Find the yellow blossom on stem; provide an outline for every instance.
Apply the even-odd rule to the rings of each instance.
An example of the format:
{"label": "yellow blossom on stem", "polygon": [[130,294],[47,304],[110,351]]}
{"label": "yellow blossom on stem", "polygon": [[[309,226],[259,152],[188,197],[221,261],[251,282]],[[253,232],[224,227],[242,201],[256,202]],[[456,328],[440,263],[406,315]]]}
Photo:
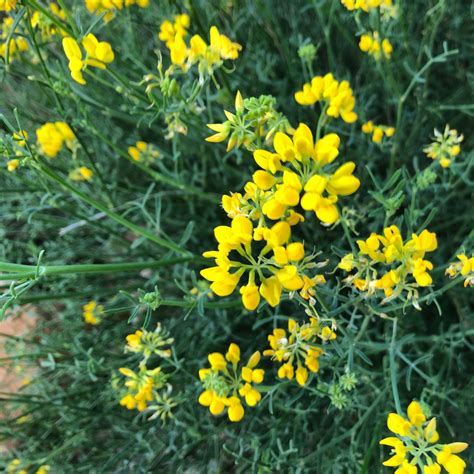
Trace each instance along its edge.
{"label": "yellow blossom on stem", "polygon": [[98,305],[96,301],[90,301],[82,307],[83,311],[83,315],[84,321],[88,324],[92,325],[96,325],[100,324],[102,320],[102,316],[104,312],[104,309],[102,305]]}
{"label": "yellow blossom on stem", "polygon": [[353,110],[355,106],[355,99],[351,88],[348,81],[344,81],[340,82],[335,79],[332,73],[329,73],[324,76],[316,76],[312,78],[311,83],[304,83],[302,90],[295,92],[295,98],[296,102],[301,105],[312,105],[318,102],[322,102],[327,116],[335,118],[341,117],[347,123],[352,123],[356,121],[358,117]]}
{"label": "yellow blossom on stem", "polygon": [[61,150],[64,143],[70,149],[72,150],[76,143],[76,137],[67,123],[63,122],[56,122],[52,123],[48,122],[36,130],[37,143],[39,147],[39,152],[50,158],[54,158]]}
{"label": "yellow blossom on stem", "polygon": [[466,464],[457,454],[463,451],[469,446],[465,443],[458,442],[449,444],[439,444],[439,435],[436,429],[436,418],[427,419],[425,411],[420,403],[414,400],[409,405],[407,409],[407,418],[395,413],[389,413],[387,420],[387,428],[396,435],[382,439],[379,444],[391,447],[391,457],[383,462],[384,466],[397,468],[395,474],[441,474],[441,465],[450,474],[463,474]]}
{"label": "yellow blossom on stem", "polygon": [[382,125],[377,125],[373,123],[374,122],[370,120],[363,124],[361,128],[364,134],[372,134],[372,141],[378,144],[382,142],[384,136],[390,139],[395,133],[395,128],[393,127]]}
{"label": "yellow blossom on stem", "polygon": [[[396,297],[406,290],[413,301],[413,304],[417,304],[417,287],[426,287],[432,284],[432,279],[429,272],[433,269],[432,263],[424,258],[426,253],[434,251],[438,246],[436,234],[425,229],[419,234],[413,233],[411,239],[404,242],[399,229],[395,226],[391,226],[384,229],[383,234],[372,233],[366,240],[358,240],[359,255],[349,254],[343,257],[338,265],[339,268],[349,273],[355,271],[345,279],[347,283],[362,291],[372,294],[377,290],[383,290],[387,301]],[[411,276],[414,281],[410,281]]]}
{"label": "yellow blossom on stem", "polygon": [[[68,65],[70,70],[71,76],[75,81],[82,85],[87,84],[82,73],[88,67],[95,67],[101,69],[106,69],[107,65],[115,60],[115,56],[110,43],[103,41],[99,41],[92,33],[88,33],[82,40],[80,44],[73,37],[65,37],[62,41],[63,48],[66,56],[69,61]],[[81,44],[85,51],[85,56],[82,55]]]}
{"label": "yellow blossom on stem", "polygon": [[283,328],[277,328],[267,337],[271,348],[264,351],[264,355],[270,357],[274,360],[282,364],[279,368],[278,373],[279,378],[292,380],[294,377],[300,386],[304,386],[308,379],[309,372],[316,373],[319,371],[319,357],[325,352],[318,341],[318,339],[325,342],[336,338],[336,333],[328,326],[322,326],[315,317],[311,317],[309,322],[301,324],[290,318],[288,322],[288,334]]}
{"label": "yellow blossom on stem", "polygon": [[265,370],[256,368],[260,361],[260,355],[258,351],[252,354],[246,365],[240,364],[241,354],[239,346],[235,343],[231,343],[225,355],[217,352],[209,354],[208,359],[211,367],[200,369],[199,376],[204,388],[198,399],[199,404],[208,408],[212,415],[217,416],[227,410],[227,415],[230,421],[237,422],[241,420],[245,413],[243,402],[249,407],[254,407],[261,399],[261,393],[255,386],[263,382]]}

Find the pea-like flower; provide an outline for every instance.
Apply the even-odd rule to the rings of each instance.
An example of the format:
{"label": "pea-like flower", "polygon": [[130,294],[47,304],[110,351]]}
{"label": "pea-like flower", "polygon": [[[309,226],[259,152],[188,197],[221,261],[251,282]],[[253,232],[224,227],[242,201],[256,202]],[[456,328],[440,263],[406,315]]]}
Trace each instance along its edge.
{"label": "pea-like flower", "polygon": [[[437,244],[436,234],[425,229],[419,234],[413,233],[411,239],[404,242],[398,227],[393,225],[384,229],[383,234],[372,233],[366,240],[358,240],[359,251],[357,255],[351,254],[344,255],[337,267],[349,273],[356,269],[355,273],[347,277],[345,281],[359,290],[371,294],[378,290],[383,290],[386,297],[385,302],[399,296],[405,289],[416,306],[417,295],[416,287],[426,287],[432,284],[432,279],[429,273],[433,268],[432,262],[424,259],[426,253],[436,250]],[[415,282],[409,280],[411,276]]]}
{"label": "pea-like flower", "polygon": [[458,254],[457,257],[458,261],[450,264],[445,273],[450,277],[453,278],[460,275],[465,278],[464,283],[464,287],[474,286],[474,254],[469,257],[465,254]]}
{"label": "pea-like flower", "polygon": [[377,60],[386,59],[390,59],[393,51],[393,46],[387,38],[381,39],[378,32],[374,32],[370,33],[364,34],[360,37],[359,47],[362,51],[367,53]]}
{"label": "pea-like flower", "polygon": [[363,133],[372,135],[372,141],[375,143],[380,144],[384,137],[391,138],[395,133],[395,128],[390,126],[373,124],[375,123],[370,120],[363,124],[361,128]]}
{"label": "pea-like flower", "polygon": [[83,311],[83,317],[86,324],[97,325],[101,323],[104,312],[104,307],[96,302],[97,301],[92,300],[86,304],[82,307]]}
{"label": "pea-like flower", "polygon": [[[102,69],[106,69],[107,65],[115,60],[115,56],[110,43],[103,41],[99,41],[92,33],[88,33],[82,40],[80,44],[73,37],[65,37],[62,42],[64,51],[69,61],[68,65],[71,73],[71,77],[77,82],[82,85],[87,84],[82,73],[88,67],[94,67]],[[84,57],[80,45],[81,44],[86,53]]]}
{"label": "pea-like flower", "polygon": [[323,102],[323,110],[328,117],[336,118],[340,117],[347,123],[352,123],[356,121],[358,117],[354,110],[356,102],[348,81],[337,81],[334,77],[332,73],[327,73],[326,75],[313,77],[310,83],[304,83],[302,90],[295,92],[295,99],[298,104],[308,106],[319,102]]}
{"label": "pea-like flower", "polygon": [[319,370],[319,357],[325,353],[320,344],[323,341],[332,340],[336,338],[336,334],[332,327],[321,325],[316,318],[311,317],[308,323],[299,324],[293,319],[288,319],[288,334],[283,328],[276,328],[268,338],[270,349],[265,350],[263,354],[270,357],[281,364],[278,373],[279,378],[292,380],[294,377],[300,386],[304,386],[308,380],[309,371],[316,374]]}
{"label": "pea-like flower", "polygon": [[38,147],[40,152],[50,158],[56,157],[61,150],[64,144],[72,151],[77,146],[76,137],[68,124],[64,122],[53,122],[55,123],[48,122],[36,130],[36,135]]}
{"label": "pea-like flower", "polygon": [[212,415],[217,416],[227,410],[227,415],[230,421],[237,422],[241,420],[245,413],[243,402],[249,407],[253,407],[261,401],[261,393],[256,386],[264,381],[264,370],[256,368],[260,361],[260,352],[253,353],[245,365],[239,364],[241,357],[239,345],[231,343],[225,356],[217,352],[209,354],[208,359],[211,367],[200,369],[199,376],[205,390],[200,394],[198,402],[202,405],[208,407]]}
{"label": "pea-like flower", "polygon": [[143,354],[143,360],[145,361],[154,354],[160,357],[167,358],[171,356],[171,350],[168,346],[174,342],[173,338],[169,336],[168,332],[158,323],[154,331],[149,331],[143,328],[143,329],[138,330],[134,333],[126,336],[127,345],[125,347],[125,351],[128,352]]}
{"label": "pea-like flower", "polygon": [[468,447],[467,443],[459,442],[447,444],[440,444],[437,429],[436,418],[427,419],[426,411],[418,401],[412,401],[407,408],[407,418],[395,413],[389,413],[387,420],[387,427],[395,435],[382,439],[379,444],[391,447],[391,457],[383,462],[384,466],[397,468],[394,474],[415,474],[419,472],[423,474],[441,474],[441,466],[450,474],[463,474],[466,464],[462,458],[456,455]]}

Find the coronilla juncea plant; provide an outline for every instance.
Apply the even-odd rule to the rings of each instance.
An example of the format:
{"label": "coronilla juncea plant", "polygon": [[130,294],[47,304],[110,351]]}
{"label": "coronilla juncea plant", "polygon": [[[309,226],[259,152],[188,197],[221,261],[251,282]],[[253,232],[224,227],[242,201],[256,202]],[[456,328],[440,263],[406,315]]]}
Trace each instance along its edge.
{"label": "coronilla juncea plant", "polygon": [[372,233],[366,240],[358,240],[357,244],[359,248],[358,254],[348,254],[343,257],[337,267],[352,274],[344,280],[359,291],[364,292],[370,296],[378,290],[383,290],[385,297],[385,302],[397,297],[406,291],[410,300],[417,306],[418,287],[426,287],[432,284],[432,278],[429,272],[433,269],[433,265],[430,261],[425,259],[425,254],[436,250],[438,246],[436,234],[425,229],[419,234],[413,233],[411,239],[404,242],[400,230],[393,225],[384,229],[383,234]]}
{"label": "coronilla juncea plant", "polygon": [[208,360],[211,367],[200,369],[199,377],[205,390],[199,395],[199,404],[208,407],[212,415],[217,416],[227,410],[227,415],[230,421],[237,422],[244,418],[245,411],[243,401],[249,407],[253,407],[258,404],[262,396],[257,386],[263,382],[265,373],[263,369],[257,368],[261,357],[258,351],[252,354],[245,365],[240,363],[241,359],[240,347],[236,343],[231,343],[225,355],[218,352],[209,354]]}

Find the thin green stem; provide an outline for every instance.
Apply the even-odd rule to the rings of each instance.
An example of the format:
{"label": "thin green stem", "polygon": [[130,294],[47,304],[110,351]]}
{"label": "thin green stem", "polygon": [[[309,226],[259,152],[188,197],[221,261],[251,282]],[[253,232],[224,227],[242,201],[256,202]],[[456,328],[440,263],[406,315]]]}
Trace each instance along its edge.
{"label": "thin green stem", "polygon": [[109,209],[103,204],[81,191],[73,185],[65,180],[56,173],[47,165],[38,161],[35,166],[36,166],[38,170],[82,200],[105,214],[113,220],[137,234],[156,244],[161,247],[166,248],[175,252],[186,255],[191,254],[187,251],[174,243],[159,237],[150,231],[131,222],[127,219]]}
{"label": "thin green stem", "polygon": [[397,327],[398,319],[394,317],[393,321],[391,342],[389,348],[390,374],[391,385],[393,397],[397,413],[401,415],[402,413],[397,383],[398,383],[397,376],[397,368],[395,359],[396,347],[396,341]]}
{"label": "thin green stem", "polygon": [[177,264],[193,261],[193,256],[146,262],[137,262],[106,264],[83,264],[61,265],[42,266],[26,265],[19,265],[0,262],[0,271],[15,271],[16,273],[0,275],[2,279],[12,280],[16,280],[28,278],[34,278],[36,275],[41,276],[55,276],[71,274],[92,273],[104,274],[107,273],[130,272],[139,271],[145,269],[154,269]]}

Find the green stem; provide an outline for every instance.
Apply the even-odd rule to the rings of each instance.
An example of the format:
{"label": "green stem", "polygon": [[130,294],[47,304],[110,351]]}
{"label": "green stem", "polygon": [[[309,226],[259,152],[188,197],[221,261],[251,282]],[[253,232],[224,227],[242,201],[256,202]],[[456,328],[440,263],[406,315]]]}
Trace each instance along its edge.
{"label": "green stem", "polygon": [[68,274],[97,273],[101,274],[122,272],[139,271],[145,269],[154,269],[175,264],[193,261],[195,259],[191,256],[178,258],[146,262],[115,263],[109,264],[83,264],[61,265],[54,265],[48,266],[20,265],[0,262],[0,271],[4,271],[8,272],[15,271],[16,273],[0,275],[2,279],[13,280],[29,278],[34,278],[36,275],[41,276],[55,276]]}
{"label": "green stem", "polygon": [[400,401],[397,384],[397,370],[395,358],[397,325],[398,319],[394,317],[393,322],[391,342],[389,348],[390,374],[392,392],[395,405],[397,413],[401,415],[402,411]]}
{"label": "green stem", "polygon": [[160,246],[184,255],[190,255],[190,252],[167,240],[160,238],[150,231],[131,222],[120,215],[110,210],[103,204],[84,193],[58,175],[47,165],[43,163],[37,162],[36,167],[44,174],[82,200],[105,214],[110,218],[135,233],[151,241]]}

